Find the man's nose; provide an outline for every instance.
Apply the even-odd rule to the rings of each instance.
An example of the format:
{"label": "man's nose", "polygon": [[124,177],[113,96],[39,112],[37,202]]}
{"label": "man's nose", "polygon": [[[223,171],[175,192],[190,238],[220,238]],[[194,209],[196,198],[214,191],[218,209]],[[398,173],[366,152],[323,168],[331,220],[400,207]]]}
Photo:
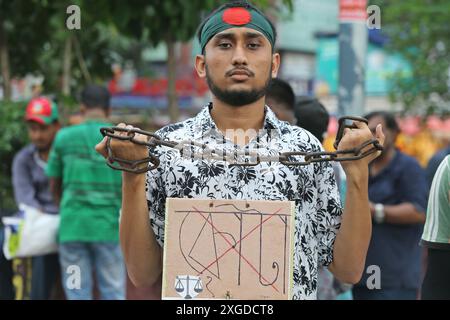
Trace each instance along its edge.
{"label": "man's nose", "polygon": [[247,59],[244,47],[242,45],[238,45],[234,51],[233,54],[232,64],[235,65],[247,65],[248,60]]}
{"label": "man's nose", "polygon": [[36,130],[35,133],[35,138],[38,140],[40,140],[44,138],[45,134],[43,130]]}

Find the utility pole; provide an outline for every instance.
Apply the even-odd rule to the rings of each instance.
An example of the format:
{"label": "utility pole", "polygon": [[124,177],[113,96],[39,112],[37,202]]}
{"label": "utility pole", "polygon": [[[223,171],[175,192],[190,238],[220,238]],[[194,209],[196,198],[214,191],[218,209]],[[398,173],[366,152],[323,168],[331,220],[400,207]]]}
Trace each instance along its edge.
{"label": "utility pole", "polygon": [[339,116],[347,115],[358,116],[364,114],[365,106],[365,65],[368,33],[366,24],[367,16],[367,0],[340,0],[339,17],[340,24],[339,27],[339,70],[338,93],[338,110]]}

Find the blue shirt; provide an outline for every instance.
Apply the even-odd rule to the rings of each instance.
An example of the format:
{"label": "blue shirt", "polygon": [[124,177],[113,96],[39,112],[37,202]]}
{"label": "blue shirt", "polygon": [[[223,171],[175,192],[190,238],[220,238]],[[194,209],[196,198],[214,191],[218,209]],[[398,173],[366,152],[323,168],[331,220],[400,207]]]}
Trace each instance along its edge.
{"label": "blue shirt", "polygon": [[46,163],[39,156],[36,148],[32,143],[19,151],[14,158],[13,162],[12,175],[14,194],[17,206],[22,203],[41,210],[46,213],[58,214],[58,206],[54,203],[49,186],[49,179],[45,174]]}
{"label": "blue shirt", "polygon": [[[421,250],[419,243],[424,225],[416,224],[396,224],[384,223],[378,224],[374,222],[371,240],[367,256],[364,275],[358,286],[366,286],[366,280],[372,274],[367,272],[367,266],[376,265],[380,267],[381,279],[381,289],[414,289],[419,288],[421,280]],[[404,154],[397,150],[395,155],[386,168],[374,176],[369,176],[369,198],[371,202],[387,205],[396,205],[407,202],[413,204],[419,212],[426,213],[428,190],[428,186],[424,170],[420,166],[418,162],[413,158]]]}

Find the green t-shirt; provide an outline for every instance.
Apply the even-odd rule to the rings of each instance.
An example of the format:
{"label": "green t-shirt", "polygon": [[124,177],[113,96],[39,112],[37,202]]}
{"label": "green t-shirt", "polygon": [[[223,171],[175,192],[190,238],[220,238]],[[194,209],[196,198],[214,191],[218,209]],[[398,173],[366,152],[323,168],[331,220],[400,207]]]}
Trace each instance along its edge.
{"label": "green t-shirt", "polygon": [[89,120],[81,124],[65,128],[59,131],[52,146],[46,171],[47,175],[51,177],[58,177],[62,179],[62,197],[60,205],[60,213],[61,217],[59,235],[59,242],[71,242],[75,241],[88,242],[118,242],[119,230],[118,222],[121,203],[121,173],[108,167],[103,157],[95,151],[95,146],[102,138],[99,128],[107,126],[111,126],[111,124],[95,120]]}
{"label": "green t-shirt", "polygon": [[427,216],[421,243],[425,246],[438,249],[446,249],[450,250],[450,156],[447,156],[441,163],[438,168],[434,177],[432,184],[428,203]]}

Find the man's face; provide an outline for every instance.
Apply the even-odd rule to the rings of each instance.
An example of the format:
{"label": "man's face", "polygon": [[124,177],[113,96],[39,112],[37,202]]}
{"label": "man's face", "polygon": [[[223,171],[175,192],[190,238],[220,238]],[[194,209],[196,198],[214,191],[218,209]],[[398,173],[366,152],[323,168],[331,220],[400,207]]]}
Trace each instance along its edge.
{"label": "man's face", "polygon": [[258,31],[248,28],[242,28],[231,28],[217,34],[206,44],[204,56],[197,56],[196,67],[200,77],[206,77],[210,89],[215,96],[220,100],[234,106],[242,106],[256,101],[265,95],[266,90],[272,77],[276,77],[279,65],[279,54],[272,54],[272,48],[270,42]]}
{"label": "man's face", "polygon": [[48,151],[50,148],[54,138],[59,128],[59,124],[55,123],[47,125],[43,124],[33,121],[27,121],[28,132],[29,136],[32,143],[36,146],[39,151]]}
{"label": "man's face", "polygon": [[383,117],[381,116],[373,116],[368,122],[368,126],[374,136],[375,136],[376,130],[377,125],[380,124],[382,125],[384,136],[385,134],[385,140],[383,148],[383,154],[388,151],[395,147],[395,143],[398,133],[395,131],[386,127],[386,124]]}

